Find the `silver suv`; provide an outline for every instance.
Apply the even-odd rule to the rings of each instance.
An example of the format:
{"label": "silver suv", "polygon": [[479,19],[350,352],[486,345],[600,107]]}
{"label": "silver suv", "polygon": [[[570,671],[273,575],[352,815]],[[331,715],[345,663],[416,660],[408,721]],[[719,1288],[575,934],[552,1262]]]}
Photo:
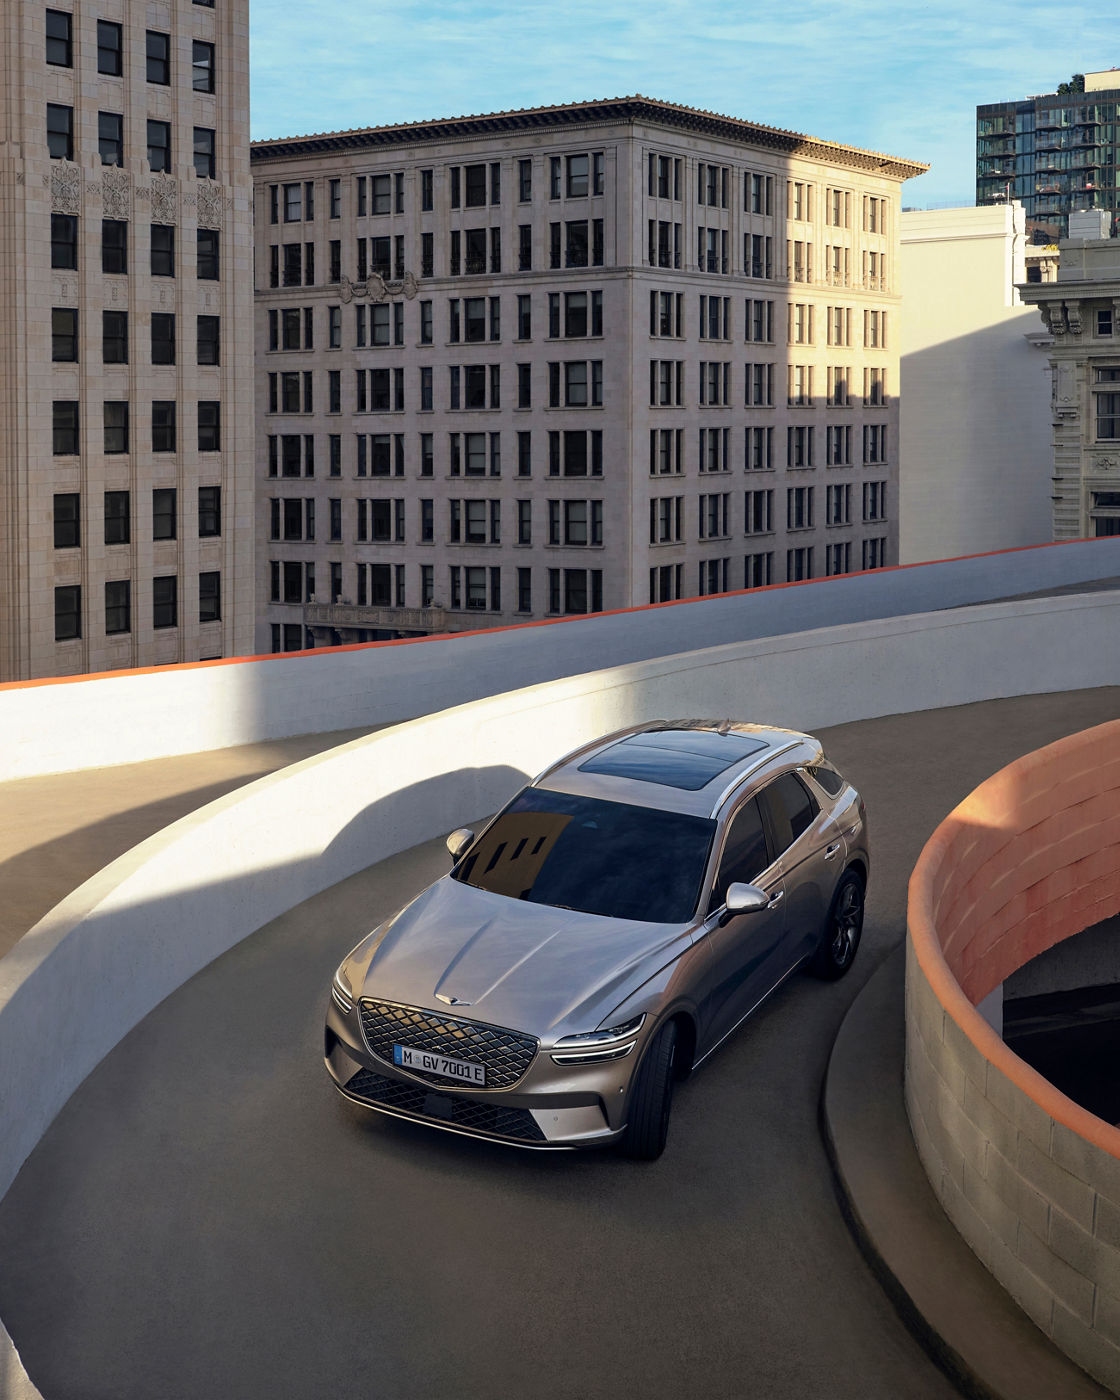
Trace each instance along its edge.
{"label": "silver suv", "polygon": [[836,979],[851,967],[859,942],[870,869],[865,805],[808,734],[730,721],[654,721],[599,739],[561,760],[516,795],[478,834],[462,828],[447,839],[454,867],[355,947],[335,973],[325,1032],[326,1066],[343,1095],[384,1113],[525,1147],[574,1148],[617,1143],[633,1158],[656,1159],[665,1146],[674,1083],[700,1065],[784,979],[803,964],[820,977]]}

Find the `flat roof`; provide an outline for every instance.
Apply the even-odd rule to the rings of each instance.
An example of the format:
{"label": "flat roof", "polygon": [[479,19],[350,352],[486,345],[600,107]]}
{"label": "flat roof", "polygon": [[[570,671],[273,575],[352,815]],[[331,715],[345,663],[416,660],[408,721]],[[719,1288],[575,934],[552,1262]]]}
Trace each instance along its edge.
{"label": "flat roof", "polygon": [[881,153],[636,94],[632,96],[429,120],[251,142],[251,159],[254,163],[284,158],[493,135],[506,132],[619,123],[646,123],[674,127],[740,143],[871,171],[902,180],[924,173],[930,166]]}

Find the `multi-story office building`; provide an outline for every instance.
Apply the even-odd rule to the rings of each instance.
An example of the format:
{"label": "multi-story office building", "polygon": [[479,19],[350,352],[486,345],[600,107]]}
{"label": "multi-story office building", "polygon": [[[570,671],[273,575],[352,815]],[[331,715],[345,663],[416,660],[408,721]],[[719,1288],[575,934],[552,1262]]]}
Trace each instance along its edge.
{"label": "multi-story office building", "polygon": [[642,98],[633,98],[254,144],[257,317],[259,648],[283,649],[609,609],[875,567],[897,560],[897,264],[901,182],[925,166]]}
{"label": "multi-story office building", "polygon": [[0,302],[4,311],[0,359],[0,681],[224,656],[250,650],[252,635],[252,338],[247,16],[247,0],[58,1],[52,6],[6,0],[0,7]]}
{"label": "multi-story office building", "polygon": [[1120,105],[1120,70],[1083,74],[1084,89],[977,106],[977,205],[1019,200],[1027,211],[1028,227],[1043,242],[1067,236],[1071,211],[1106,210],[1113,219],[1120,208],[1120,145],[1117,122]]}
{"label": "multi-story office building", "polygon": [[1053,538],[1059,540],[1120,535],[1120,241],[1109,237],[1109,215],[1101,212],[1074,214],[1070,240],[1062,243],[1056,282],[1020,286],[1023,301],[1038,308],[1049,337],[1046,347],[1052,371],[1053,474],[1052,478]]}

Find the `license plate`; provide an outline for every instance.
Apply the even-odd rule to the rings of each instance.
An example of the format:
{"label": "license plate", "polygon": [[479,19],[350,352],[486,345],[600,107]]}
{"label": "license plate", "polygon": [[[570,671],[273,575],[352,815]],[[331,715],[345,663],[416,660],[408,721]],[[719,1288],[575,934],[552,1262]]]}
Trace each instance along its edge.
{"label": "license plate", "polygon": [[483,1065],[405,1046],[393,1044],[393,1063],[402,1068],[436,1075],[476,1086],[485,1086],[485,1069]]}

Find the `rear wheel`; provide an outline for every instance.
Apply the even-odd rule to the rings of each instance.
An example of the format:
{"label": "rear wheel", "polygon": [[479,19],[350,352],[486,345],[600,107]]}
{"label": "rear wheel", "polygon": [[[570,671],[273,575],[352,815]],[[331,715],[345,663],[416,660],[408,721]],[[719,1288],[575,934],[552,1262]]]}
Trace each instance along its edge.
{"label": "rear wheel", "polygon": [[810,966],[810,972],[826,980],[836,980],[843,976],[852,965],[860,940],[864,915],[864,889],[863,882],[856,870],[849,870],[841,878],[837,886],[818,950]]}
{"label": "rear wheel", "polygon": [[623,1142],[623,1150],[627,1156],[639,1160],[654,1160],[662,1154],[666,1143],[673,1090],[673,1069],[677,1037],[676,1023],[671,1021],[663,1025],[653,1038],[638,1069],[630,1098],[627,1133]]}

